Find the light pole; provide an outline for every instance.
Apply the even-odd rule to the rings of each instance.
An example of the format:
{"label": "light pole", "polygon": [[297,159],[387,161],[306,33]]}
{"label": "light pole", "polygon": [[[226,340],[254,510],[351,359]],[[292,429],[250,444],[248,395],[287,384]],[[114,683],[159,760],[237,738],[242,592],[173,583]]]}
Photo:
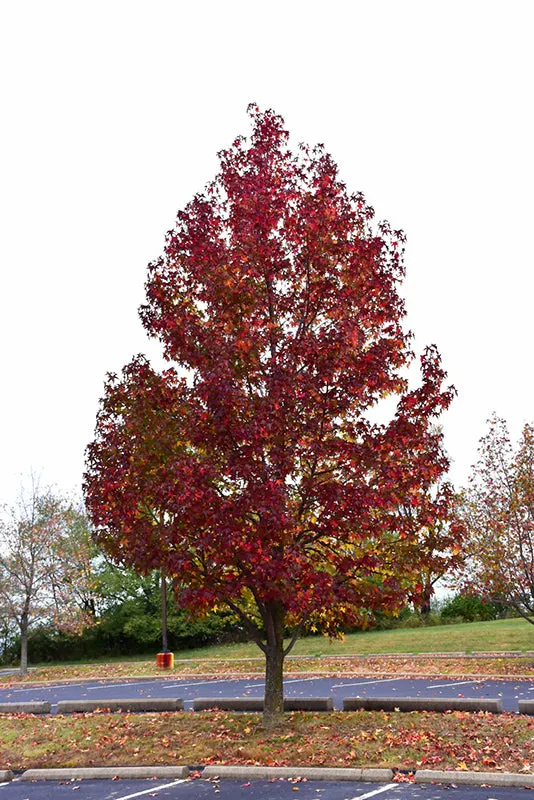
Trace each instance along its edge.
{"label": "light pole", "polygon": [[174,654],[168,651],[167,620],[167,587],[166,578],[163,568],[161,571],[161,592],[162,614],[162,651],[157,654],[157,667],[164,669],[170,669],[173,667],[174,659]]}

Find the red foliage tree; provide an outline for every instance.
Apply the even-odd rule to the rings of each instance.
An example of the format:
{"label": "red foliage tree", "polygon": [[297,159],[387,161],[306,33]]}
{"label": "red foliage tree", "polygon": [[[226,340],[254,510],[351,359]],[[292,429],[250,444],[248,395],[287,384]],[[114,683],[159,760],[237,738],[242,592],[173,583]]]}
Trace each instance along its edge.
{"label": "red foliage tree", "polygon": [[[228,605],[238,615],[266,656],[265,724],[274,725],[281,718],[283,661],[303,625],[321,620],[322,629],[335,635],[343,624],[367,623],[377,609],[398,610],[413,593],[422,562],[433,556],[420,548],[419,531],[450,514],[451,487],[430,491],[449,466],[434,419],[453,399],[435,346],[427,348],[421,359],[422,383],[410,391],[403,370],[414,359],[403,327],[404,305],[397,290],[403,275],[403,234],[384,223],[373,227],[373,212],[361,194],[349,195],[330,156],[320,146],[291,153],[281,117],[250,107],[254,128],[250,143],[240,137],[220,155],[221,169],[216,179],[177,216],[176,226],[167,236],[164,255],[148,267],[147,304],[140,309],[146,331],[160,340],[167,360],[189,371],[186,381],[172,368],[158,375],[141,356],[125,368],[121,377],[109,376],[93,443],[88,447],[85,493],[100,544],[112,555],[141,570],[160,566],[176,581],[181,602],[196,610]],[[372,423],[369,413],[380,397],[399,395],[395,416],[386,424]],[[295,634],[284,650],[283,637],[288,624]]]}

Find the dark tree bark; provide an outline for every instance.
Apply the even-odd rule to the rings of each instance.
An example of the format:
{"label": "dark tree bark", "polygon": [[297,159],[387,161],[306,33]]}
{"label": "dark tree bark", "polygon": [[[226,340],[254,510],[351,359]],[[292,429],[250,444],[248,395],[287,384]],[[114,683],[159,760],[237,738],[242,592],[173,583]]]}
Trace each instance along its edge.
{"label": "dark tree bark", "polygon": [[426,619],[429,615],[431,611],[432,586],[429,582],[425,586],[422,593],[422,600],[420,606],[420,613],[422,617]]}
{"label": "dark tree bark", "polygon": [[283,638],[285,611],[281,603],[270,603],[265,605],[264,620],[266,632],[266,675],[263,723],[265,728],[272,728],[282,724],[284,711],[283,682],[283,673],[284,655]]}
{"label": "dark tree bark", "polygon": [[28,615],[25,611],[21,616],[20,625],[20,674],[25,677],[28,673]]}

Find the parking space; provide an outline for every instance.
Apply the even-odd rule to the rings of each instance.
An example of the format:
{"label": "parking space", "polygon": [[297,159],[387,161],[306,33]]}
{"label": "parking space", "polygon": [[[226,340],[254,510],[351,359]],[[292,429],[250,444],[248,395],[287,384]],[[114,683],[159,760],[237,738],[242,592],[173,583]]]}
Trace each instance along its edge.
{"label": "parking space", "polygon": [[[343,697],[433,697],[500,698],[506,711],[517,711],[519,699],[534,699],[534,682],[527,681],[455,679],[443,680],[432,678],[419,679],[359,677],[345,679],[326,677],[292,677],[284,680],[285,695],[289,697],[333,697],[335,708],[342,708]],[[168,698],[179,697],[185,699],[185,709],[191,709],[194,698],[241,697],[262,697],[265,685],[263,679],[188,679],[176,680],[163,678],[128,681],[101,681],[32,687],[14,686],[0,690],[0,702],[33,701],[49,701],[54,713],[60,700],[105,700],[131,698]]]}
{"label": "parking space", "polygon": [[135,781],[125,780],[115,781],[99,780],[71,781],[59,783],[45,782],[31,783],[16,781],[0,786],[0,800],[48,800],[52,797],[56,800],[72,800],[74,790],[76,800],[130,800],[154,797],[169,800],[206,800],[210,798],[224,800],[290,800],[296,797],[302,800],[370,800],[481,800],[527,800],[527,790],[516,788],[423,785],[399,784],[379,784],[293,780],[255,781],[212,780],[208,781],[200,779],[168,781],[139,780]]}

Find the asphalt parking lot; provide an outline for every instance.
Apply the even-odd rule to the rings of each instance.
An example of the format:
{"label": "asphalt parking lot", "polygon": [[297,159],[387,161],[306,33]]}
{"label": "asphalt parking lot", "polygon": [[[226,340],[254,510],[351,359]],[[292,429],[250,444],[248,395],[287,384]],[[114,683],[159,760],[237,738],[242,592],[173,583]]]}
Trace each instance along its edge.
{"label": "asphalt parking lot", "polygon": [[219,781],[192,780],[158,781],[150,780],[123,780],[117,781],[95,780],[29,783],[15,780],[7,784],[0,784],[0,800],[68,800],[72,800],[74,790],[76,800],[129,800],[154,797],[170,800],[255,800],[287,800],[297,798],[305,800],[382,800],[528,800],[532,793],[517,787],[489,787],[394,784],[381,784],[294,780],[255,781],[245,782],[229,780]]}
{"label": "asphalt parking lot", "polygon": [[[336,708],[341,709],[344,697],[433,697],[500,698],[506,711],[517,711],[519,700],[534,700],[534,681],[434,679],[377,678],[360,676],[344,679],[328,677],[292,677],[285,680],[284,687],[286,697],[332,697]],[[201,678],[180,680],[163,678],[126,681],[98,681],[30,687],[22,687],[18,684],[8,688],[0,689],[0,702],[49,701],[54,714],[59,700],[97,700],[133,698],[179,697],[184,699],[186,709],[191,709],[194,698],[202,697],[263,697],[264,682],[261,678],[232,680],[224,678],[210,680]]]}

